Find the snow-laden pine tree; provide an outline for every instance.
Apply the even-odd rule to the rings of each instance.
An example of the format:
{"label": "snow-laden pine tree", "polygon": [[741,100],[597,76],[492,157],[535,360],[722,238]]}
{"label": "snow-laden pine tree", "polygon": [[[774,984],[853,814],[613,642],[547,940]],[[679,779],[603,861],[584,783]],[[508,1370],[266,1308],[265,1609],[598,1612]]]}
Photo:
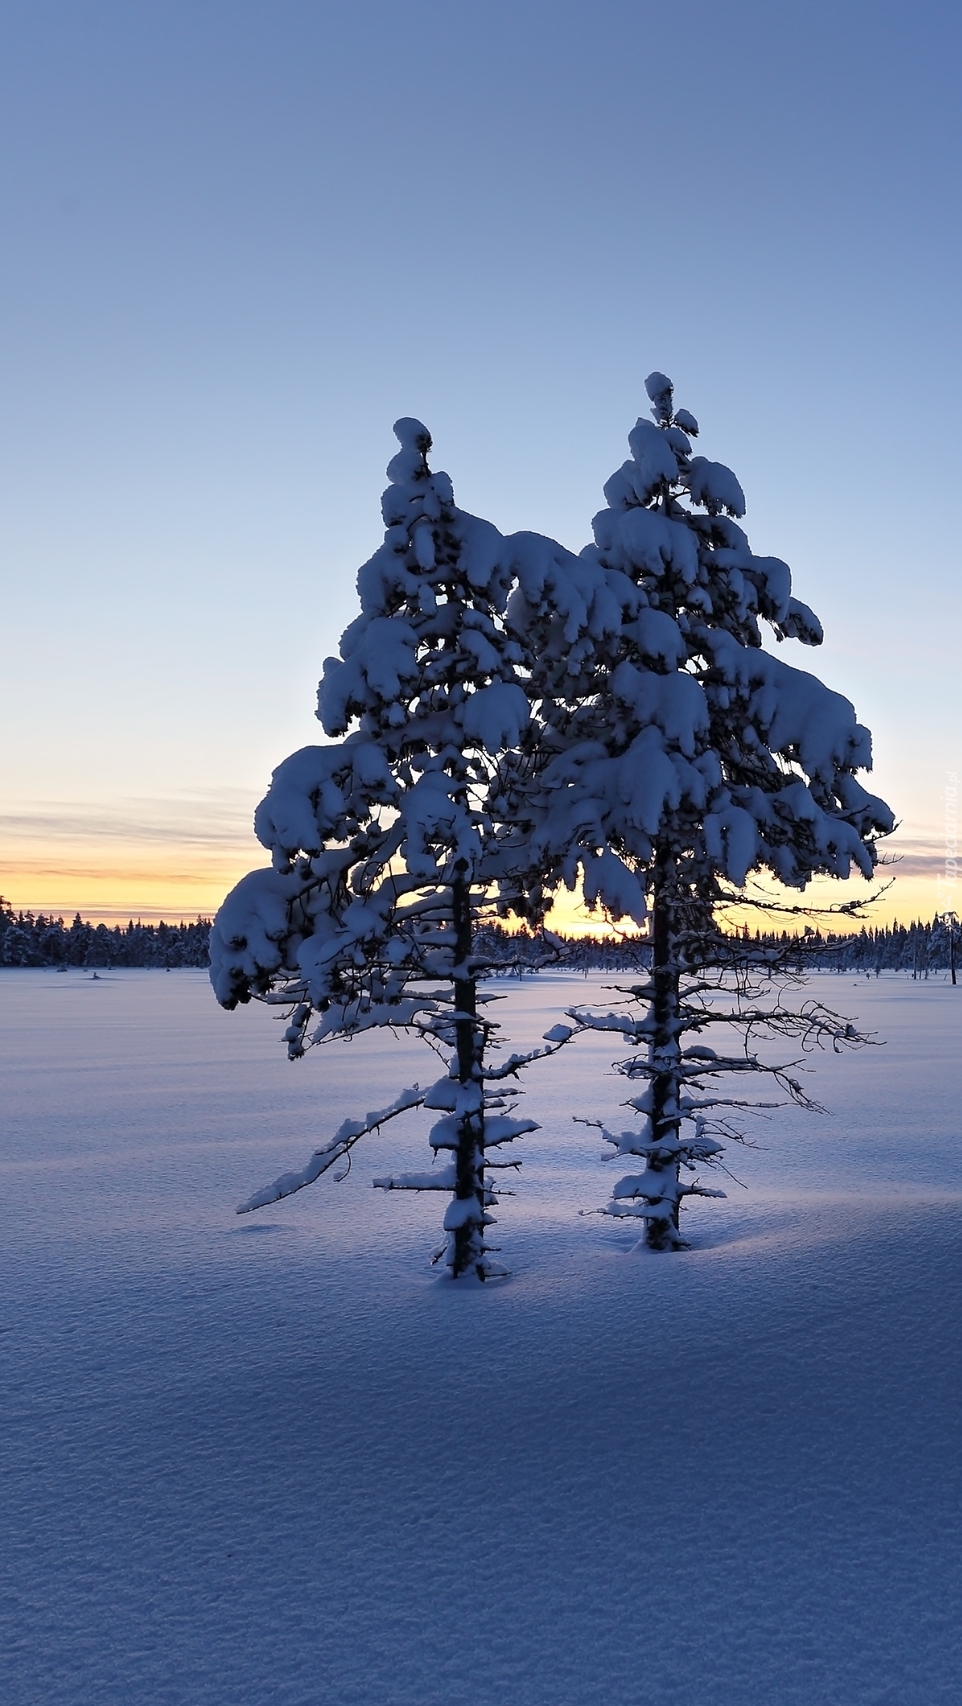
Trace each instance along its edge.
{"label": "snow-laden pine tree", "polygon": [[[686,410],[675,410],[671,382],[656,372],[646,382],[654,422],[639,420],[629,436],[630,457],[608,482],[584,560],[604,573],[624,612],[620,636],[596,654],[594,690],[546,714],[539,817],[531,833],[549,862],[566,840],[588,842],[634,866],[651,908],[652,974],[630,993],[642,1015],[575,1013],[578,1022],[623,1032],[635,1050],[620,1068],[645,1087],[629,1104],[643,1117],[641,1128],[607,1137],[619,1154],[641,1157],[645,1169],[618,1182],[608,1212],[641,1217],[652,1248],[677,1246],[679,1204],[686,1194],[719,1194],[681,1177],[720,1155],[719,1136],[734,1135],[726,1110],[746,1105],[714,1084],[718,1074],[771,1071],[792,1097],[807,1101],[798,1079],[785,1067],[769,1068],[753,1047],[760,1033],[837,1046],[858,1040],[849,1024],[810,1000],[795,1008],[765,997],[765,974],[775,969],[774,957],[721,936],[716,911],[741,891],[750,872],[765,872],[790,889],[803,890],[817,875],[870,877],[877,861],[876,840],[895,826],[888,806],[865,790],[856,774],[871,767],[871,740],[848,701],[815,677],[763,649],[761,623],[778,639],[818,646],[823,634],[815,614],[792,596],[790,570],[779,559],[755,555],[739,522],[746,508],[741,486],[729,468],[693,453],[698,424]],[[735,1054],[719,1055],[696,1039],[721,1022],[741,1027],[744,1044]],[[627,894],[616,911],[631,912]]]}
{"label": "snow-laden pine tree", "polygon": [[286,1041],[294,1059],[312,1045],[375,1027],[412,1030],[451,1055],[448,1073],[425,1090],[406,1089],[391,1105],[345,1125],[306,1165],[251,1197],[243,1212],[297,1191],[348,1154],[359,1137],[406,1110],[422,1105],[441,1114],[428,1137],[437,1163],[424,1173],[383,1176],[374,1182],[386,1189],[440,1190],[449,1193],[442,1258],[452,1274],[497,1272],[484,1237],[497,1196],[493,1178],[501,1149],[536,1123],[513,1117],[513,1083],[525,1063],[564,1045],[571,1027],[556,1027],[540,1049],[491,1064],[495,1027],[485,1015],[475,931],[494,904],[537,922],[545,904],[540,872],[516,815],[520,780],[535,762],[538,743],[531,707],[531,659],[522,630],[510,633],[504,617],[509,598],[523,583],[525,607],[542,618],[548,609],[572,652],[584,651],[619,623],[598,569],[534,534],[505,540],[493,526],[457,508],[448,476],[428,468],[429,433],[418,421],[403,418],[394,428],[402,447],[388,467],[390,484],[382,500],[385,542],[358,574],[361,613],[343,634],[339,656],[326,661],[316,712],[333,744],[305,748],[281,763],[255,816],[255,834],[273,854],[273,867],[245,876],[217,913],[211,936],[211,976],[218,999],[228,1008],[255,996],[292,1007]]}

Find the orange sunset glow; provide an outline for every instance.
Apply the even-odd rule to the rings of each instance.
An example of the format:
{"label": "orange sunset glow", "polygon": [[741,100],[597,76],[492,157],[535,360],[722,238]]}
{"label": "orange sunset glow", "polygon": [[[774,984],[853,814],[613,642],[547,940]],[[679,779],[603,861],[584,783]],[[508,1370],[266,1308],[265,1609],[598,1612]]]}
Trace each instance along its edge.
{"label": "orange sunset glow", "polygon": [[[164,837],[147,827],[139,835],[90,827],[83,835],[47,837],[45,841],[6,834],[0,858],[0,891],[14,910],[71,918],[76,913],[93,922],[177,920],[213,916],[227,892],[247,871],[270,862],[252,834],[248,819],[211,833],[178,839],[174,828]],[[812,921],[824,929],[848,930],[933,917],[938,911],[955,910],[954,885],[946,879],[944,853],[934,840],[898,838],[884,856],[894,862],[881,867],[873,885],[855,877],[844,885],[829,879],[817,880],[803,896],[760,884],[758,894],[788,909],[766,913],[753,908],[733,909],[726,921],[729,926],[794,930],[804,925],[787,910],[797,905],[831,909],[876,895],[862,919],[834,915]],[[629,921],[611,927],[586,910],[578,895],[561,892],[548,918],[549,927],[571,936],[635,931]]]}

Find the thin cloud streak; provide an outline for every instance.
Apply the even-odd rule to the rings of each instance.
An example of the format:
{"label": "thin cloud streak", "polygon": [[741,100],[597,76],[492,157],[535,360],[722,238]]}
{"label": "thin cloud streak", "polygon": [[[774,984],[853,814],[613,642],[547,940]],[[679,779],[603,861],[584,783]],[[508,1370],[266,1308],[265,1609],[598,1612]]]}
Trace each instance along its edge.
{"label": "thin cloud streak", "polygon": [[[165,869],[153,869],[136,866],[84,866],[77,863],[60,865],[26,861],[16,862],[0,860],[0,879],[60,879],[72,881],[87,881],[123,883],[155,883],[168,885],[209,887],[222,868],[217,866],[205,871],[181,869],[173,865]],[[224,882],[236,881],[232,871],[225,871]]]}
{"label": "thin cloud streak", "polygon": [[906,836],[884,843],[884,863],[880,868],[880,874],[898,877],[912,877],[933,880],[939,875],[944,873],[946,854],[944,837],[940,839],[934,835],[921,836]]}
{"label": "thin cloud streak", "polygon": [[253,805],[250,795],[239,790],[220,790],[218,795],[165,799],[129,799],[116,803],[64,801],[0,813],[0,844],[45,846],[51,844],[112,841],[130,846],[176,845],[194,848],[249,848],[253,854],[257,847],[252,825]]}

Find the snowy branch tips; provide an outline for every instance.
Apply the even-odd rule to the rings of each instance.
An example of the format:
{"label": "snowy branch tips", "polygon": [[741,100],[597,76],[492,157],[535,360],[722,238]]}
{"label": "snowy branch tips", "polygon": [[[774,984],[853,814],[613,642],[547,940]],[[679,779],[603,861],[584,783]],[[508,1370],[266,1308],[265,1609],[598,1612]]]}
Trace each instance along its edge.
{"label": "snowy branch tips", "polygon": [[[649,1084],[638,1142],[646,1173],[616,1188],[617,1213],[639,1213],[656,1249],[678,1244],[679,1165],[714,1159],[721,1148],[703,1133],[684,1145],[681,971],[716,962],[720,935],[714,911],[759,868],[799,890],[816,874],[872,873],[876,838],[892,829],[890,810],[862,788],[854,773],[871,765],[870,740],[846,699],[761,649],[760,618],[781,638],[820,643],[818,618],[792,597],[787,565],[754,555],[735,519],[745,511],[741,489],[731,470],[691,453],[698,423],[674,406],[669,380],[656,373],[647,382],[655,423],[639,421],[628,438],[632,456],[607,484],[593,544],[577,556],[535,533],[509,536],[456,508],[450,479],[427,465],[430,437],[420,422],[402,419],[383,503],[385,542],[357,576],[362,611],[323,670],[317,713],[332,744],[301,749],[277,769],[254,826],[273,867],[250,873],[225,900],[211,932],[211,975],[218,998],[228,1008],[254,997],[291,1004],[288,1052],[379,1026],[410,1029],[448,1057],[448,1073],[415,1101],[442,1114],[429,1135],[436,1163],[427,1173],[382,1176],[380,1187],[450,1192],[439,1256],[453,1275],[500,1273],[487,1241],[501,1148],[535,1125],[513,1117],[513,1079],[527,1061],[566,1045],[572,1027],[549,1033],[546,1048],[490,1066],[497,1028],[486,1016],[477,928],[493,909],[538,924],[562,883],[610,918],[650,919],[654,959],[634,1039],[646,1038]],[[243,1204],[249,1209],[300,1188],[350,1151],[359,1136],[416,1103],[408,1090],[390,1108],[348,1125],[305,1166]],[[610,1024],[605,1017],[579,1013],[572,1028]]]}

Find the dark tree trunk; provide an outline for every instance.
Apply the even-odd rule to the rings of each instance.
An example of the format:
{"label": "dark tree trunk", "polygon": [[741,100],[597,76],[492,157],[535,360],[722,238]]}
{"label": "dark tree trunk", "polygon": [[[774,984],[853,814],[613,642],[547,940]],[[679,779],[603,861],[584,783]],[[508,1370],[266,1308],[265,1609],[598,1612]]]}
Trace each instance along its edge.
{"label": "dark tree trunk", "polygon": [[648,1168],[664,1182],[661,1198],[648,1198],[657,1213],[647,1220],[646,1240],[650,1248],[660,1250],[675,1248],[679,1243],[679,1160],[675,1146],[679,1129],[680,1062],[679,1039],[679,971],[677,933],[677,901],[673,860],[667,849],[658,850],[654,876],[652,920],[652,1016],[654,1027],[649,1047],[649,1062],[654,1072],[651,1081],[651,1129],[653,1142],[664,1142],[672,1146],[668,1152],[652,1152]]}
{"label": "dark tree trunk", "polygon": [[[454,978],[454,994],[457,1017],[455,1023],[459,1092],[463,1101],[474,1104],[461,1110],[456,1156],[455,1215],[452,1273],[455,1278],[474,1267],[480,1279],[485,1278],[483,1260],[483,1233],[485,1210],[483,1082],[481,1076],[482,1041],[477,1019],[477,994],[474,974]],[[470,883],[463,877],[456,877],[452,891],[456,965],[469,971],[474,938]]]}

